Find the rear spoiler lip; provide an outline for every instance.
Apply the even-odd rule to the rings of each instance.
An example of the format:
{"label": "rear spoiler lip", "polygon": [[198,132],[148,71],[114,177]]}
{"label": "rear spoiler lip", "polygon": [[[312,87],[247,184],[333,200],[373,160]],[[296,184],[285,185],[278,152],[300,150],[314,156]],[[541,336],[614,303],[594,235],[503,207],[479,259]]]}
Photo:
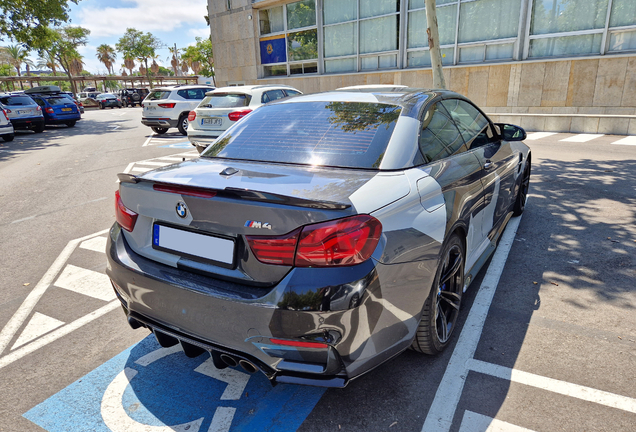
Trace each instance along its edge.
{"label": "rear spoiler lip", "polygon": [[[333,210],[345,210],[351,207],[351,204],[319,200],[311,200],[299,198],[268,192],[236,188],[226,188],[221,190],[213,189],[208,190],[217,192],[217,195],[230,197],[253,201],[271,203],[299,207]],[[158,182],[144,179],[128,173],[118,173],[118,178],[121,183],[128,183],[135,184],[141,182],[149,182],[155,184],[174,185],[185,186],[177,183]],[[196,187],[200,189],[205,188]]]}

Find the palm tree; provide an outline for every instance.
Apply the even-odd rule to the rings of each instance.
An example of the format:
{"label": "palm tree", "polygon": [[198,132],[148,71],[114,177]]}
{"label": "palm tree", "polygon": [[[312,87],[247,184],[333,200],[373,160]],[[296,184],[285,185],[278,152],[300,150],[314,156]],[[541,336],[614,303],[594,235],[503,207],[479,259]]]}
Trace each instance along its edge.
{"label": "palm tree", "polygon": [[124,66],[130,71],[130,75],[134,74],[133,73],[132,70],[133,70],[135,66],[134,59],[130,57],[126,58],[124,58]]}
{"label": "palm tree", "polygon": [[[29,54],[29,50],[22,45],[17,44],[15,45],[8,45],[6,48],[6,52],[9,57],[9,62],[12,66],[16,68],[17,73],[20,78],[22,73],[20,72],[21,66],[26,61]],[[20,83],[21,89],[25,89],[24,88],[21,80]]]}
{"label": "palm tree", "polygon": [[116,59],[116,52],[114,48],[106,44],[102,44],[97,47],[97,52],[96,56],[100,62],[101,62],[106,66],[108,73],[114,74],[114,63]]}
{"label": "palm tree", "polygon": [[53,76],[56,76],[57,69],[59,66],[55,57],[50,54],[51,53],[44,52],[42,57],[38,60],[37,67],[40,68],[48,68],[52,70]]}

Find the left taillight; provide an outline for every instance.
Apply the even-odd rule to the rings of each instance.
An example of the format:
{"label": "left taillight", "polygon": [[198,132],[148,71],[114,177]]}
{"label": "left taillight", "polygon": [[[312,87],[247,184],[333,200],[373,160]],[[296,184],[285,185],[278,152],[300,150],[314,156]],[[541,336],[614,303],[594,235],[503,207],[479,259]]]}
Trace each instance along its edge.
{"label": "left taillight", "polygon": [[159,103],[158,106],[162,108],[166,108],[171,109],[175,107],[176,103]]}
{"label": "left taillight", "polygon": [[124,204],[121,198],[119,190],[115,191],[116,205],[116,219],[120,226],[127,231],[132,232],[134,228],[138,215],[138,214],[127,208]]}
{"label": "left taillight", "polygon": [[229,113],[228,116],[229,120],[233,121],[237,121],[239,120],[248,114],[253,111],[250,109],[243,109],[245,110],[236,111]]}
{"label": "left taillight", "polygon": [[54,109],[50,107],[47,107],[45,110],[47,113],[52,114],[54,113]]}
{"label": "left taillight", "polygon": [[281,265],[292,265],[298,267],[324,267],[347,266],[359,264],[369,259],[377,246],[381,236],[382,228],[381,222],[369,215],[359,215],[331,221],[309,225],[282,236],[246,236],[247,241],[256,258],[263,263]]}

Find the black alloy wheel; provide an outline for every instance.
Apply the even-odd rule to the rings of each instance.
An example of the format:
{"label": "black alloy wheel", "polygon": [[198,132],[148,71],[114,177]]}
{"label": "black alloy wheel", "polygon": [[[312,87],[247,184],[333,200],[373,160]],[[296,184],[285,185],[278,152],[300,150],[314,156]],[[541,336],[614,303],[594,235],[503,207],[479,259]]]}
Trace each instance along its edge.
{"label": "black alloy wheel", "polygon": [[526,203],[529,190],[530,179],[531,173],[531,165],[529,159],[526,163],[526,167],[524,170],[518,192],[515,202],[513,212],[513,216],[518,216],[522,214],[525,208]]}
{"label": "black alloy wheel", "polygon": [[14,140],[15,136],[14,134],[4,134],[6,135],[2,135],[2,137],[5,142],[9,142]]}
{"label": "black alloy wheel", "polygon": [[76,121],[70,121],[65,123],[67,126],[67,127],[71,128],[75,126],[76,125]]}
{"label": "black alloy wheel", "polygon": [[105,109],[104,105],[101,103],[99,103],[99,109],[103,110],[104,109]]}
{"label": "black alloy wheel", "polygon": [[453,234],[444,245],[437,271],[434,284],[430,294],[425,303],[418,329],[411,348],[422,353],[434,355],[443,351],[448,344],[455,329],[460,309],[464,283],[464,273],[465,255],[463,243],[457,234]]}

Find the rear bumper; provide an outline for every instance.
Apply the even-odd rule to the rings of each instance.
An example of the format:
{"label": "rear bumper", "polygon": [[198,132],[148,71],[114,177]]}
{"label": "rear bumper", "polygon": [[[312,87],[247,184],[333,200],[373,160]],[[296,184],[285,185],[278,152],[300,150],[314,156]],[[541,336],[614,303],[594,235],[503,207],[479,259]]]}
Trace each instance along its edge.
{"label": "rear bumper", "polygon": [[172,128],[177,127],[178,123],[178,120],[174,120],[166,118],[150,118],[142,117],[141,122],[144,125],[151,127]]}
{"label": "rear bumper", "polygon": [[[273,382],[295,383],[327,387],[343,387],[352,379],[370,370],[407,348],[412,340],[419,316],[399,317],[385,310],[376,263],[371,261],[331,273],[323,271],[332,269],[293,269],[276,286],[269,288],[246,287],[242,290],[233,290],[232,286],[242,286],[157,263],[136,254],[128,245],[119,227],[116,223],[110,231],[107,249],[108,262],[107,271],[132,326],[142,325],[150,329],[160,342],[176,343],[179,339],[187,355],[191,345],[210,352],[214,356],[223,353],[252,363]],[[321,348],[285,346],[271,342],[272,338],[296,341],[316,341],[327,344]],[[322,270],[317,278],[316,270]]]}
{"label": "rear bumper", "polygon": [[12,124],[10,123],[5,124],[7,125],[0,125],[0,135],[12,134],[14,133],[14,129]]}
{"label": "rear bumper", "polygon": [[10,120],[15,130],[16,129],[31,129],[35,128],[39,126],[43,126],[45,122],[43,117],[31,117],[29,118],[13,118]]}
{"label": "rear bumper", "polygon": [[81,115],[79,112],[75,113],[64,115],[57,115],[53,118],[46,118],[45,121],[46,124],[53,125],[65,124],[72,121],[78,121],[81,119]]}
{"label": "rear bumper", "polygon": [[205,148],[216,141],[223,131],[220,131],[217,135],[209,134],[204,135],[192,133],[194,134],[188,134],[188,139],[193,146],[198,147]]}

